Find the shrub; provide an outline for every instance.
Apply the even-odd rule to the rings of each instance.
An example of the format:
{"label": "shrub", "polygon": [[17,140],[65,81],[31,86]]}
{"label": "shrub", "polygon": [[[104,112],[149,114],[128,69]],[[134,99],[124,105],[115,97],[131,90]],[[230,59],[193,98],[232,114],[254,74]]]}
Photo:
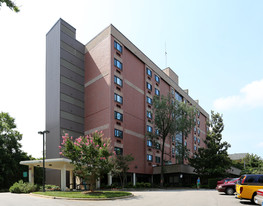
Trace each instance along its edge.
{"label": "shrub", "polygon": [[137,183],[136,184],[136,188],[150,188],[151,186],[151,184],[150,183],[146,183],[142,182],[141,183],[139,182]]}
{"label": "shrub", "polygon": [[[59,186],[53,185],[51,185],[47,184],[46,186],[45,184],[45,190],[48,191],[60,191],[61,190]],[[41,192],[43,190],[43,186],[41,186],[40,189]]]}
{"label": "shrub", "polygon": [[38,188],[37,185],[34,185],[30,183],[24,183],[21,179],[20,181],[15,183],[10,187],[9,191],[12,193],[28,193],[37,191]]}
{"label": "shrub", "polygon": [[127,183],[126,187],[129,188],[133,188],[133,183],[129,182],[130,183]]}
{"label": "shrub", "polygon": [[209,179],[208,180],[208,187],[211,189],[215,189],[217,185],[217,181],[220,179],[216,178],[211,178]]}

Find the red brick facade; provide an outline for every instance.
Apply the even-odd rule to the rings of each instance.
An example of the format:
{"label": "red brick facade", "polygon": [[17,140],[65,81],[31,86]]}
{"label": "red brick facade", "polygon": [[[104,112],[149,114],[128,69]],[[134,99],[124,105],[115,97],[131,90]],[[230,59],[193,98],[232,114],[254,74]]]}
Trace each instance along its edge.
{"label": "red brick facade", "polygon": [[[145,137],[147,130],[147,125],[153,128],[152,119],[147,117],[147,111],[152,113],[152,105],[147,102],[147,97],[153,99],[156,88],[160,93],[160,95],[167,95],[168,92],[177,93],[181,96],[182,100],[196,107],[199,111],[196,117],[196,128],[188,137],[183,140],[186,143],[191,155],[200,147],[204,146],[203,140],[206,138],[206,122],[208,118],[208,114],[184,91],[178,85],[178,79],[174,79],[175,74],[168,68],[168,72],[172,73],[170,77],[161,70],[115,28],[111,25],[86,45],[85,64],[85,133],[88,134],[96,130],[102,130],[107,137],[111,137],[113,148],[121,148],[124,154],[132,154],[135,159],[130,166],[130,172],[144,174],[153,174],[153,166],[160,164],[156,161],[156,157],[161,157],[161,151],[153,147],[147,146],[147,137]],[[173,147],[175,144],[170,137],[165,144],[165,153],[170,155],[165,155],[165,160],[173,164],[177,163]],[[115,137],[115,128],[123,133],[122,138]],[[122,81],[122,85],[115,84],[115,77]],[[115,120],[115,111],[117,116],[122,114],[122,120]],[[120,51],[114,47],[116,44],[123,49]],[[147,160],[147,155],[152,155],[152,161]],[[151,75],[147,75],[147,68],[151,71]],[[147,88],[147,83],[151,85],[151,89]],[[115,102],[115,97],[119,98],[119,102]],[[159,77],[159,82],[156,81],[155,76]]]}

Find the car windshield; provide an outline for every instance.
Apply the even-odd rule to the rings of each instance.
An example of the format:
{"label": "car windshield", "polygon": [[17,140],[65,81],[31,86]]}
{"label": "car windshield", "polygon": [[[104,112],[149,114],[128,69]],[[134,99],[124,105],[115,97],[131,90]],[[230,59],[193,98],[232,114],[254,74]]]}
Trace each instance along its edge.
{"label": "car windshield", "polygon": [[234,178],[227,181],[230,182],[231,180],[231,182],[236,180],[240,178]]}

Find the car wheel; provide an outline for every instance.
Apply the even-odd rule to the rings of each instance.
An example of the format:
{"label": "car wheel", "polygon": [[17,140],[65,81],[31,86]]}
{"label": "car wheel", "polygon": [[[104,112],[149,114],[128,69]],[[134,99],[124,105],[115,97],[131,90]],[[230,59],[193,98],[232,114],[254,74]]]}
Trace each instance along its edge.
{"label": "car wheel", "polygon": [[258,193],[254,193],[251,200],[251,203],[255,204],[255,197],[257,194]]}
{"label": "car wheel", "polygon": [[233,195],[234,193],[234,189],[230,187],[226,188],[226,194],[229,195]]}

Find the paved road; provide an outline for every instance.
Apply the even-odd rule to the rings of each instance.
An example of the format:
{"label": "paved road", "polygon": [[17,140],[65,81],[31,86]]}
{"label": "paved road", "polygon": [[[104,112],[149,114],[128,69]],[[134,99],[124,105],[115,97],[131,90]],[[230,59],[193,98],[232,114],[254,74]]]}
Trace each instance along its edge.
{"label": "paved road", "polygon": [[131,198],[127,199],[114,200],[106,201],[83,201],[69,200],[51,199],[43,198],[32,196],[26,194],[22,194],[0,193],[0,206],[237,206],[252,205],[249,201],[243,200],[241,201],[234,198],[236,197],[226,195],[219,193],[215,190],[167,190],[165,191],[154,191],[132,192],[135,196]]}

